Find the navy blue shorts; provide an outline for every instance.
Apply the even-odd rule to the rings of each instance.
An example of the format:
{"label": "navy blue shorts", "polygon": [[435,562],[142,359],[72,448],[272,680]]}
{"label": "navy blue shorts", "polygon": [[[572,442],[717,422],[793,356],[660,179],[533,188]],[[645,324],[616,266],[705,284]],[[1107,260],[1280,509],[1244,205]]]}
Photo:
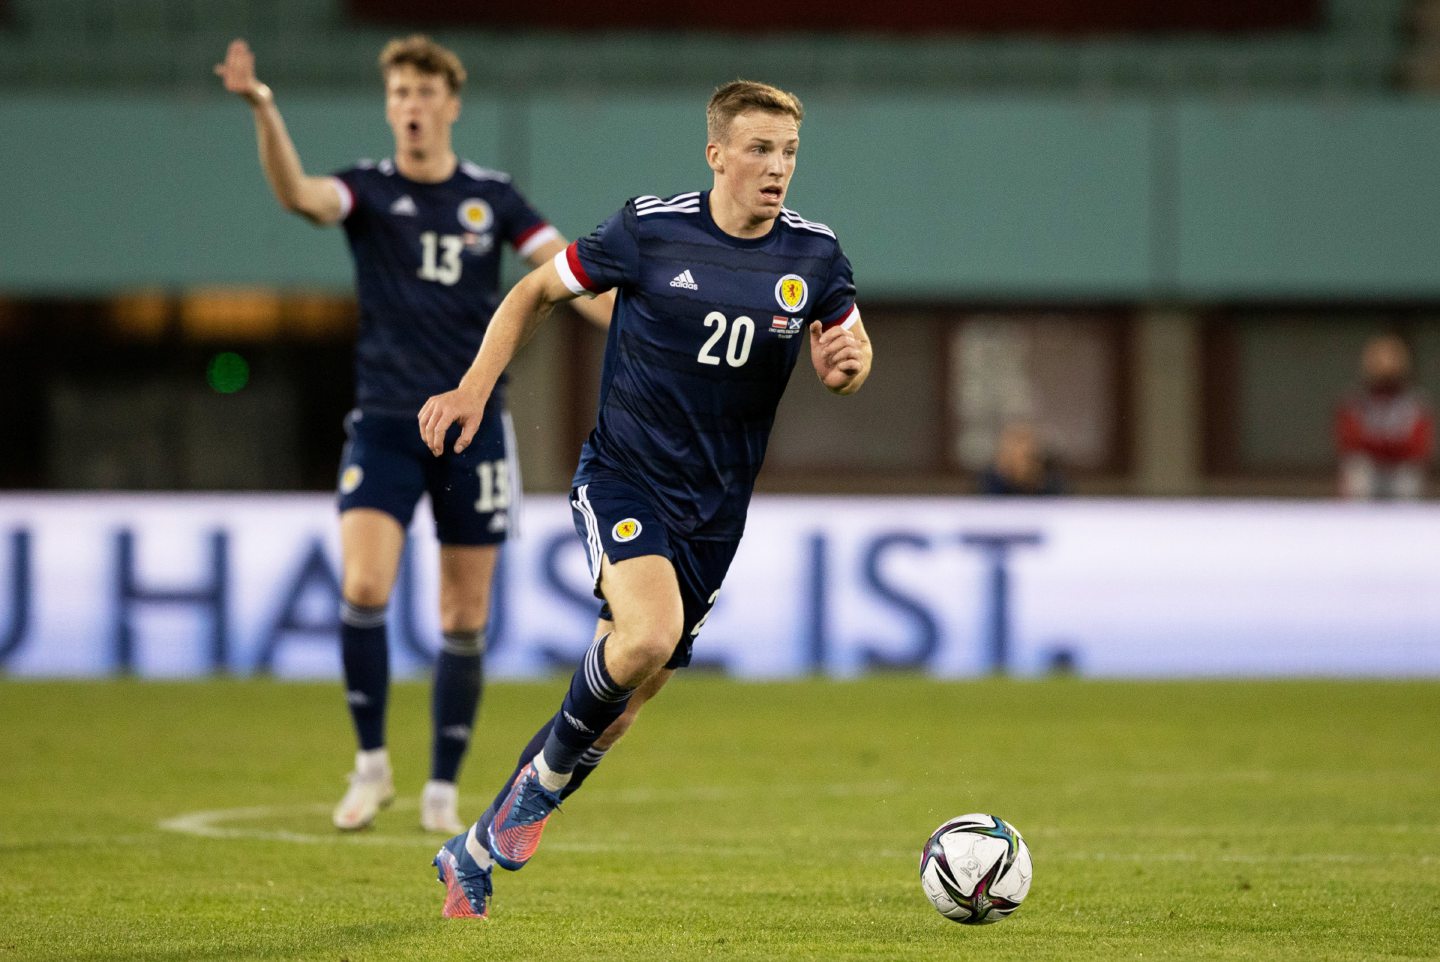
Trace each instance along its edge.
{"label": "navy blue shorts", "polygon": [[[691,662],[693,645],[718,595],[722,583],[740,542],[688,539],[668,532],[644,491],[620,478],[608,477],[571,489],[572,516],[577,532],[585,544],[596,597],[604,600],[600,584],[602,557],[608,557],[612,564],[643,555],[659,555],[671,560],[677,576],[684,613],[684,632],[665,668],[685,667]],[[611,618],[608,604],[602,609],[601,617]]]}
{"label": "navy blue shorts", "polygon": [[339,511],[369,507],[393,516],[403,528],[408,528],[420,495],[429,492],[438,541],[448,545],[485,545],[503,542],[519,517],[520,478],[511,423],[503,402],[489,405],[473,443],[459,456],[452,451],[458,428],[448,432],[444,454],[434,457],[421,438],[416,417],[351,411],[344,422],[348,439],[342,455],[338,484]]}

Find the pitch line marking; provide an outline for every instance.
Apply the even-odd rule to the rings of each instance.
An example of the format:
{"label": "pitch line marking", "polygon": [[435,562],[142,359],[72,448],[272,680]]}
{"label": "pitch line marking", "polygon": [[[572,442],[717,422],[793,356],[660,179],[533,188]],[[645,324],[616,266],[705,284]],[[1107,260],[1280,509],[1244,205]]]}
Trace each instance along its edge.
{"label": "pitch line marking", "polygon": [[[160,820],[156,827],[163,831],[207,838],[276,841],[294,844],[369,845],[416,847],[435,843],[440,837],[416,833],[408,837],[361,832],[306,832],[250,826],[233,826],[226,823],[328,815],[332,807],[323,803],[301,803],[195,811]],[[1242,864],[1380,864],[1400,858],[1426,865],[1440,862],[1436,856],[1411,853],[1315,853],[1269,854],[1160,851],[1125,853],[1061,849],[1048,852],[1046,858],[1067,862],[1090,861]],[[725,801],[754,796],[755,788],[702,785],[670,790],[639,788],[597,794],[590,799],[591,804],[640,804],[681,801]],[[844,797],[889,793],[903,787],[894,782],[878,782],[862,784],[839,784],[815,788],[796,786],[766,787],[765,792],[782,795]],[[592,854],[629,853],[646,846],[643,838],[604,841],[552,839],[546,849]],[[665,851],[750,858],[775,855],[775,846],[748,846],[709,842],[693,845],[666,843]],[[1131,828],[1131,835],[1176,839],[1231,835],[1239,829],[1220,825],[1170,829]],[[1029,831],[1031,839],[1094,837],[1086,828]],[[1370,825],[1370,830],[1398,834],[1437,832],[1436,825]],[[916,852],[909,849],[871,849],[865,857],[880,859],[914,858]],[[402,812],[419,808],[413,801],[396,801],[389,811]],[[1297,831],[1314,831],[1313,826],[1288,826]]]}
{"label": "pitch line marking", "polygon": [[[206,838],[278,841],[299,844],[354,844],[415,846],[419,841],[440,840],[440,836],[416,834],[413,838],[373,834],[369,831],[312,833],[259,827],[229,827],[225,823],[240,821],[263,821],[289,817],[329,815],[332,806],[321,803],[312,803],[215,809],[184,813],[157,822],[159,830]],[[695,786],[665,790],[641,788],[600,793],[589,798],[589,804],[625,805],[688,801],[728,801],[753,797],[760,791],[773,795],[801,797],[847,797],[880,794],[902,790],[900,783],[877,782],[857,784],[837,784],[814,788],[802,786],[749,787],[731,786]],[[583,852],[632,851],[634,843],[569,842],[557,839],[546,848]],[[770,854],[774,849],[767,847],[744,848],[736,846],[724,849],[732,854],[751,856]],[[390,812],[418,809],[416,802],[398,800],[389,808]],[[712,850],[709,845],[689,847],[702,852]],[[688,847],[671,845],[666,850],[685,851]]]}
{"label": "pitch line marking", "polygon": [[[402,846],[410,849],[439,844],[441,836],[417,834],[411,837],[373,834],[367,831],[310,833],[260,828],[225,827],[222,823],[239,819],[259,819],[328,814],[332,807],[323,804],[248,807],[192,812],[159,821],[156,826],[163,831],[208,838],[277,841],[296,844],[305,844]],[[557,839],[547,844],[547,849],[580,853],[620,853],[634,851],[633,843],[572,841]],[[720,852],[738,857],[757,857],[773,854],[773,847],[720,846]],[[666,844],[665,851],[692,854],[714,853],[716,846]],[[418,808],[413,804],[397,804],[391,808]]]}

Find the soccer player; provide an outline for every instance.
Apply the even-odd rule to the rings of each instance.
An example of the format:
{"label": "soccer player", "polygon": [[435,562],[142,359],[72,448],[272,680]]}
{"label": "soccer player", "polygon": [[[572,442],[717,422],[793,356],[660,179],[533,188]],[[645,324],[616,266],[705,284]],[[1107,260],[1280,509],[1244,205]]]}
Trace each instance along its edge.
{"label": "soccer player", "polygon": [[634,198],[597,229],[521,280],[498,308],[476,358],[456,389],[429,399],[419,413],[419,429],[432,454],[443,456],[452,424],[462,428],[452,450],[464,452],[489,417],[487,403],[507,364],[540,320],[559,302],[612,290],[618,294],[603,366],[597,424],[583,447],[571,497],[576,530],[584,542],[608,632],[592,642],[559,709],[521,755],[522,766],[478,822],[445,843],[433,861],[447,890],[444,917],[486,917],[494,864],[518,871],[536,851],[547,818],[604,746],[613,743],[643,703],[686,663],[736,550],[780,398],[804,342],[821,383],[842,396],[858,391],[870,372],[872,351],[855,303],[851,268],[832,231],[783,206],[798,151],[802,106],[795,96],[765,84],[738,80],[718,88],[708,104],[706,158],[714,177],[712,190]]}
{"label": "soccer player", "polygon": [[[342,221],[355,265],[360,321],[355,363],[357,403],[348,417],[338,485],[342,563],[341,647],[347,699],[358,742],[355,767],[332,821],[342,831],[365,828],[396,794],[385,739],[389,671],[386,618],[408,527],[420,495],[429,492],[440,548],[440,621],[443,634],[432,696],[433,752],[421,800],[421,824],[426,831],[458,832],[456,781],[480,701],[491,586],[500,544],[512,526],[520,490],[513,436],[501,385],[487,397],[485,426],[468,450],[434,459],[414,435],[414,413],[425,398],[456,383],[498,303],[501,245],[507,243],[533,265],[546,263],[566,246],[563,236],[531,207],[506,175],[457,158],[451,143],[466,71],[454,53],[419,34],[387,43],[379,58],[395,155],[378,163],[362,162],[333,176],[307,176],[268,86],[257,80],[253,54],[243,40],[234,40],[216,72],[253,110],[261,167],[280,206],[322,226]],[[607,327],[612,298],[577,306],[591,321]]]}

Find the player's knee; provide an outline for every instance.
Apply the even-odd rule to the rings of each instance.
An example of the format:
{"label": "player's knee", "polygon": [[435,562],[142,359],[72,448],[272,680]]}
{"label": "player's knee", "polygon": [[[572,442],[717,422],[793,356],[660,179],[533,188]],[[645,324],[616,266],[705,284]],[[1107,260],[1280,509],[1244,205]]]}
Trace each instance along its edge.
{"label": "player's knee", "polygon": [[673,624],[667,619],[623,627],[618,625],[606,643],[607,655],[623,663],[631,675],[638,673],[642,680],[664,665],[674,652],[680,633],[680,620],[676,618]]}
{"label": "player's knee", "polygon": [[387,605],[389,598],[390,586],[387,580],[369,576],[364,573],[353,573],[347,572],[343,580],[342,594],[345,601],[358,607],[373,608]]}
{"label": "player's knee", "polygon": [[475,630],[477,625],[483,632],[488,616],[489,606],[464,605],[443,607],[440,613],[440,625],[442,632]]}
{"label": "player's knee", "polygon": [[678,631],[668,631],[661,629],[645,635],[639,647],[643,654],[643,660],[652,671],[661,667],[670,659],[677,645],[679,635]]}

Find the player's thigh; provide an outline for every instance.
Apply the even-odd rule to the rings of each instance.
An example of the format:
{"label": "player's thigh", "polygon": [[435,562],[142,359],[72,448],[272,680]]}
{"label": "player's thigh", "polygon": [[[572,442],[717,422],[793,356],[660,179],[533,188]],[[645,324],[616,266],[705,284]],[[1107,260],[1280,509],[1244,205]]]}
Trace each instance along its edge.
{"label": "player's thigh", "polygon": [[629,635],[643,635],[659,644],[662,640],[673,644],[683,624],[683,605],[674,567],[669,558],[659,554],[648,554],[617,561],[603,557],[600,588],[612,613],[617,632]]}
{"label": "player's thigh", "polygon": [[405,542],[405,530],[390,514],[371,508],[352,508],[341,513],[340,526],[342,564],[342,595],[347,602],[364,607],[376,607],[386,604],[394,585]]}
{"label": "player's thigh", "polygon": [[501,404],[492,404],[487,409],[474,439],[466,450],[458,454],[448,444],[444,453],[427,464],[426,487],[430,495],[437,536],[443,545],[471,546],[498,545],[508,537],[518,516],[520,489],[518,462],[508,415]]}
{"label": "player's thigh", "polygon": [[672,562],[676,575],[683,611],[683,632],[665,668],[687,667],[692,660],[693,648],[718,597],[724,580],[738,547],[739,541],[719,541],[672,539]]}
{"label": "player's thigh", "polygon": [[673,645],[684,616],[678,583],[671,560],[670,536],[643,492],[620,479],[606,479],[581,485],[572,491],[571,502],[576,530],[584,542],[596,596],[604,600],[601,620],[613,620],[617,635],[649,645],[666,638]]}
{"label": "player's thigh", "polygon": [[425,483],[424,458],[430,455],[419,440],[412,418],[362,413],[352,410],[345,420],[347,441],[342,454],[337,487],[337,502],[341,517],[342,570],[342,595],[353,604],[376,606],[385,604],[393,587],[410,520]]}
{"label": "player's thigh", "polygon": [[441,627],[443,631],[454,631],[478,629],[487,625],[493,580],[500,550],[498,545],[442,545],[440,549],[440,605]]}
{"label": "player's thigh", "polygon": [[345,419],[347,441],[342,453],[337,489],[338,508],[342,514],[358,509],[370,509],[390,515],[403,530],[408,528],[417,502],[426,487],[426,461],[432,457],[420,439],[413,419],[353,411]]}

